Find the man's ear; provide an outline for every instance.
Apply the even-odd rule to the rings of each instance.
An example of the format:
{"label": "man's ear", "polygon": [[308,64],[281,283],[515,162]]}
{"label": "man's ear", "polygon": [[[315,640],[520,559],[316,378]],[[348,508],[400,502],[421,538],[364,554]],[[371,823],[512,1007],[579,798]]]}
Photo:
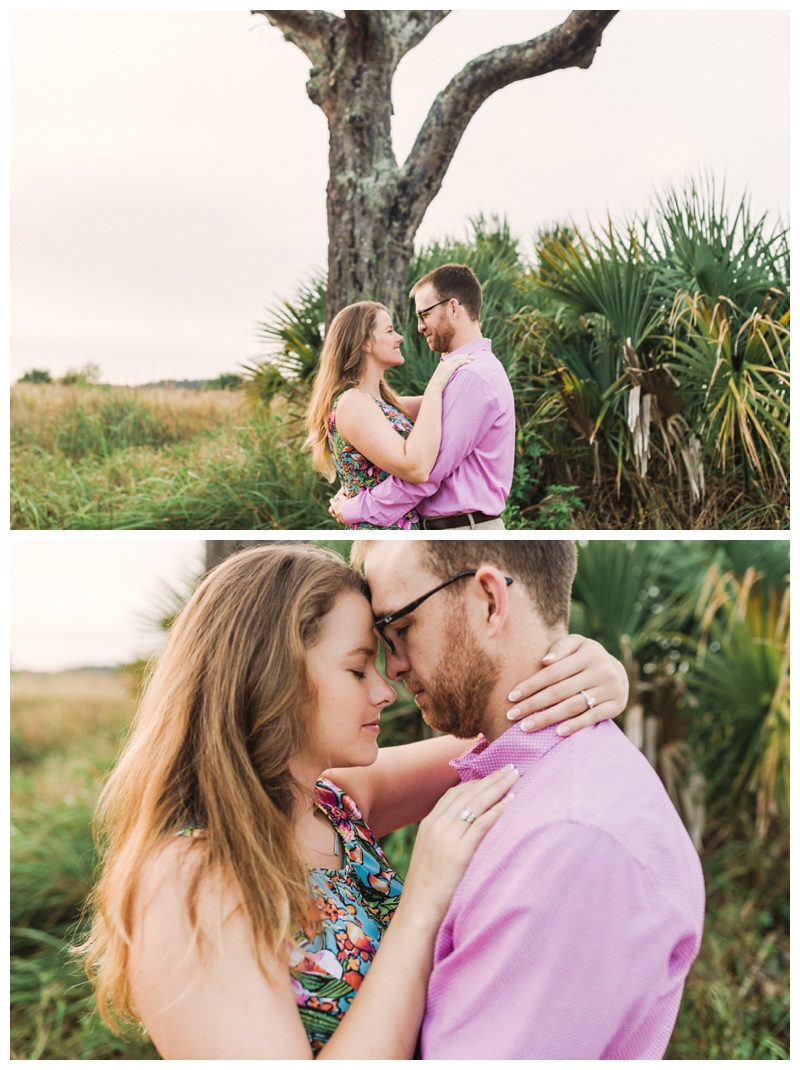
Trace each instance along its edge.
{"label": "man's ear", "polygon": [[503,573],[494,566],[484,565],[477,570],[474,581],[484,600],[485,612],[486,633],[487,638],[496,638],[502,631],[508,619],[509,603],[508,586]]}

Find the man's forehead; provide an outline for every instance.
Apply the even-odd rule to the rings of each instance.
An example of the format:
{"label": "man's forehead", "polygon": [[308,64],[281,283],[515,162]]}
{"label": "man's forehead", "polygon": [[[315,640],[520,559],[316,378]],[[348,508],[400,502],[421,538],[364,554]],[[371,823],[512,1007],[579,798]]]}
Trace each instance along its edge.
{"label": "man's forehead", "polygon": [[378,616],[395,611],[398,607],[419,594],[428,574],[422,562],[422,550],[416,543],[396,540],[377,542],[366,551],[364,563],[365,575],[370,588],[373,611]]}
{"label": "man's forehead", "polygon": [[415,292],[415,305],[417,309],[423,309],[435,301],[437,297],[437,293],[432,283],[426,283]]}

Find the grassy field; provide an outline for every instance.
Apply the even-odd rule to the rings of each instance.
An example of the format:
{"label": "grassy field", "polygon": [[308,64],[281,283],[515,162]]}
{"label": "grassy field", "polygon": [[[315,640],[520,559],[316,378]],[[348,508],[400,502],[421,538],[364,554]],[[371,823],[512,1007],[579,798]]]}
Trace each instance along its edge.
{"label": "grassy field", "polygon": [[162,388],[95,387],[16,384],[11,391],[11,527],[15,529],[249,529],[331,528],[326,503],[332,492],[322,485],[299,450],[296,422],[250,405],[243,393]]}
{"label": "grassy field", "polygon": [[[101,779],[113,760],[134,706],[136,681],[126,674],[86,672],[49,675],[11,674],[11,748],[12,852],[11,875],[11,1057],[15,1059],[145,1059],[158,1057],[144,1036],[135,1032],[122,1039],[113,1036],[92,1012],[89,986],[64,949],[75,938],[81,903],[91,884],[94,862],[90,831],[91,815]],[[789,1058],[788,944],[788,829],[777,829],[766,842],[756,838],[746,815],[729,813],[710,822],[703,858],[708,898],[705,936],[701,953],[689,977],[679,1019],[666,1057],[675,1059]],[[386,848],[391,859],[404,867],[412,837],[400,832]]]}
{"label": "grassy field", "polygon": [[[307,456],[301,452],[302,426],[297,413],[255,402],[242,392],[18,383],[11,389],[11,453],[10,516],[12,529],[151,530],[341,530],[327,513],[329,499],[338,484],[328,484],[312,470]],[[595,485],[591,471],[576,463],[569,478],[582,486],[562,485],[563,474],[543,475],[535,445],[520,431],[514,480],[504,516],[507,529],[714,528],[781,528],[788,522],[788,492],[784,489],[754,482],[747,496],[731,492],[730,481],[709,471],[705,502],[686,515],[675,508],[674,494],[658,481],[640,489],[641,499],[635,506],[610,477]]]}
{"label": "grassy field", "polygon": [[70,673],[53,675],[13,674],[11,686],[11,849],[11,1058],[16,1059],[142,1059],[156,1056],[150,1044],[139,1036],[115,1039],[92,1012],[90,986],[65,949],[75,937],[81,905],[92,883],[94,864],[91,819],[101,779],[118,753],[121,732],[130,720],[135,699],[135,680],[118,673]]}

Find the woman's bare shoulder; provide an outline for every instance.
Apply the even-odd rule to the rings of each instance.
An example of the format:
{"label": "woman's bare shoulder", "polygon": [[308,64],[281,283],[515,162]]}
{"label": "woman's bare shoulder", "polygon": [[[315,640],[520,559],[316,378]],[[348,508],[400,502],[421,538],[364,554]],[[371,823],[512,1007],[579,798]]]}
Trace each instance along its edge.
{"label": "woman's bare shoulder", "polygon": [[337,412],[341,414],[355,412],[359,413],[369,411],[376,408],[376,402],[372,396],[357,388],[349,388],[338,397],[337,404]]}
{"label": "woman's bare shoulder", "polygon": [[218,866],[208,867],[208,844],[205,837],[177,835],[164,838],[147,856],[140,868],[136,892],[136,913],[140,918],[145,911],[151,923],[157,919],[168,925],[187,916],[187,903],[193,898],[200,928],[216,927],[222,918],[229,916],[240,904],[240,897],[234,880]]}
{"label": "woman's bare shoulder", "polygon": [[[218,867],[208,867],[207,843],[178,836],[159,844],[142,868],[127,968],[133,1001],[163,1058],[309,1058],[310,1048],[297,1011],[289,974],[284,959],[262,947],[257,954],[250,924],[235,882]],[[191,901],[196,905],[196,919],[192,919]]]}

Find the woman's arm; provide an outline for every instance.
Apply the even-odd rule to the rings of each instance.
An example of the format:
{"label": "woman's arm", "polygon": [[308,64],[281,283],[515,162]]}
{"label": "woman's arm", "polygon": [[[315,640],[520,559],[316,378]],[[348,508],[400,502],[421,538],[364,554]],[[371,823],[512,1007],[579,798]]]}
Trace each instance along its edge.
{"label": "woman's arm", "polygon": [[[618,716],[627,706],[628,680],[623,666],[598,643],[578,635],[569,635],[555,643],[543,659],[543,667],[516,687],[510,694],[519,693],[519,699],[509,699],[509,713],[516,713],[509,721],[525,718],[520,722],[523,731],[533,731],[559,723],[558,734],[567,735],[605,719]],[[448,736],[382,749],[371,767],[332,770],[329,775],[336,784],[357,800],[366,820],[378,837],[425,817],[444,791],[458,781],[458,776],[448,763],[475,743]],[[581,689],[595,701],[590,709]]]}
{"label": "woman's arm", "polygon": [[[234,884],[212,875],[201,886],[198,914],[203,940],[195,939],[187,917],[186,894],[196,867],[184,843],[170,844],[142,875],[129,964],[129,973],[135,1004],[161,1056],[170,1059],[310,1059],[314,1057],[297,1009],[287,964],[276,956],[263,955],[266,976],[259,962]],[[453,893],[477,845],[503,811],[517,773],[509,768],[449,791],[421,825],[398,909],[346,1014],[317,1059],[412,1059],[423,1014],[436,934]],[[466,806],[478,817],[469,823],[459,817]]]}
{"label": "woman's arm", "polygon": [[408,437],[404,437],[395,430],[372,399],[360,390],[352,390],[344,394],[337,405],[336,424],[340,435],[373,463],[391,474],[413,483],[426,482],[438,456],[441,440],[442,394],[447,383],[459,366],[472,361],[471,357],[455,357],[439,364],[426,389],[416,422]]}

